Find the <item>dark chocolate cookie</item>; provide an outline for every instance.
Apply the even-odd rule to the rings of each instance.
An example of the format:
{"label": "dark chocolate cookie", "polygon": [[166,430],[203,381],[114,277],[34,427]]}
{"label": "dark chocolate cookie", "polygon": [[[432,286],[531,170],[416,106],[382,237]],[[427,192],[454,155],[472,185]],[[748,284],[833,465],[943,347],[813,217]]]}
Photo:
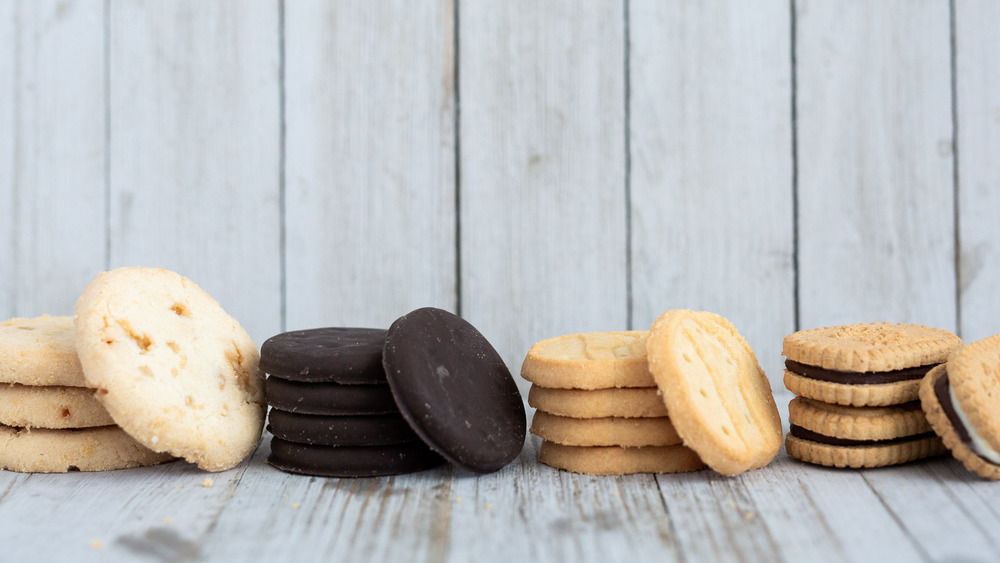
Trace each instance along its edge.
{"label": "dark chocolate cookie", "polygon": [[396,413],[398,410],[388,385],[344,385],[333,383],[300,383],[270,376],[265,382],[266,402],[272,407],[293,413],[323,415],[366,415]]}
{"label": "dark chocolate cookie", "polygon": [[331,477],[366,477],[403,474],[432,468],[443,464],[444,460],[421,442],[414,442],[406,444],[385,446],[353,447],[335,447],[298,444],[272,437],[271,444],[271,454],[267,459],[267,463],[283,471],[302,474]]}
{"label": "dark chocolate cookie", "polygon": [[397,319],[388,330],[383,357],[386,375],[400,411],[423,441],[453,464],[467,471],[485,473],[496,471],[512,461],[522,449],[526,431],[526,419],[522,400],[512,376],[499,355],[482,334],[466,321],[451,313],[435,308],[421,308]]}
{"label": "dark chocolate cookie", "polygon": [[373,384],[386,382],[381,359],[386,331],[379,329],[351,328],[335,328],[331,327],[287,332],[269,338],[261,347],[260,369],[273,376],[299,382],[330,382],[344,384]]}
{"label": "dark chocolate cookie", "polygon": [[419,439],[400,414],[360,416],[329,416],[297,414],[271,409],[268,418],[268,431],[278,438],[295,443],[332,446],[375,446],[397,444],[418,441]]}

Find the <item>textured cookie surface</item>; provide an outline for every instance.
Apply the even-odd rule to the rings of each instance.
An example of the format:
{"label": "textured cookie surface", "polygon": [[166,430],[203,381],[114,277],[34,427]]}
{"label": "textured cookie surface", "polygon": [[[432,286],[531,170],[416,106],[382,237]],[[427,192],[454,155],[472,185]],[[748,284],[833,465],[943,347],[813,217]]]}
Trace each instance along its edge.
{"label": "textured cookie surface", "polygon": [[948,378],[951,389],[961,409],[977,433],[993,451],[1000,452],[1000,333],[969,344],[951,357],[947,365]]}
{"label": "textured cookie surface", "polygon": [[397,445],[360,447],[335,447],[301,444],[275,438],[271,439],[271,453],[266,462],[279,470],[293,473],[332,477],[368,477],[401,474],[424,470],[443,465],[446,461],[420,441]]}
{"label": "textured cookie surface", "polygon": [[839,446],[819,443],[809,440],[801,439],[789,434],[786,439],[786,451],[792,457],[808,463],[831,467],[870,468],[894,465],[943,454],[947,451],[940,439],[936,435],[919,439],[885,445],[857,446]]}
{"label": "textured cookie surface", "polygon": [[577,473],[596,475],[620,475],[640,473],[677,473],[695,471],[706,467],[695,452],[681,445],[629,448],[613,446],[609,447],[582,447],[561,445],[549,442],[543,442],[540,449],[539,462],[555,468]]}
{"label": "textured cookie surface", "polygon": [[297,414],[271,409],[268,419],[268,430],[276,437],[290,442],[319,445],[336,446],[378,446],[414,442],[420,440],[401,415],[332,416]]}
{"label": "textured cookie surface", "polygon": [[118,425],[147,448],[181,457],[211,472],[229,469],[252,453],[260,439],[266,407],[257,349],[244,329],[217,302],[190,280],[168,270],[134,267],[102,273],[84,290],[76,306],[76,345],[88,385],[98,389],[96,395]]}
{"label": "textured cookie surface", "polygon": [[612,417],[635,418],[666,417],[668,413],[657,388],[620,388],[589,390],[569,389],[552,389],[532,385],[529,391],[528,404],[534,408],[556,415],[577,418],[595,418]]}
{"label": "textured cookie surface", "polygon": [[382,364],[382,356],[386,331],[378,329],[327,327],[323,328],[292,331],[273,336],[262,344],[260,365],[262,370],[273,376],[300,382],[331,382],[343,384],[368,384],[385,383],[386,379]]}
{"label": "textured cookie surface", "polygon": [[886,440],[930,432],[931,427],[917,401],[902,405],[889,407],[853,407],[823,403],[797,396],[789,404],[789,423],[823,435],[851,440]]}
{"label": "textured cookie surface", "polygon": [[383,414],[399,412],[388,385],[344,385],[333,383],[300,383],[271,376],[266,379],[265,388],[268,405],[288,412],[321,415],[352,415]]}
{"label": "textured cookie surface", "polygon": [[883,406],[900,404],[917,400],[917,395],[920,379],[872,385],[856,384],[845,384],[819,380],[801,376],[790,371],[786,370],[784,374],[784,385],[792,393],[827,403],[854,406]]}
{"label": "textured cookie surface", "polygon": [[922,325],[883,323],[869,323],[816,328],[797,332],[785,337],[782,354],[792,361],[828,369],[857,372],[881,372],[940,363],[946,361],[950,353],[962,345],[961,340],[955,335],[947,331]]}
{"label": "textured cookie surface", "polygon": [[541,387],[567,389],[601,389],[625,387],[652,387],[656,385],[647,365],[645,345],[648,331],[631,331],[627,332],[597,332],[562,336],[541,341],[531,347],[522,366],[521,377]]}
{"label": "textured cookie surface", "polygon": [[77,387],[51,386],[29,386],[14,384],[0,385],[0,424],[17,427],[59,429],[107,426],[115,424],[109,414],[95,397],[92,389]]}
{"label": "textured cookie surface", "polygon": [[772,460],[782,445],[782,430],[778,413],[768,381],[749,346],[727,319],[713,313],[684,310],[672,310],[661,315],[654,323],[647,342],[649,367],[662,394],[672,421],[685,445],[693,449],[708,466],[725,475],[733,475],[764,466]]}
{"label": "textured cookie surface", "polygon": [[54,385],[84,387],[86,383],[74,344],[74,329],[72,316],[44,316],[33,318],[14,318],[0,323],[0,382],[41,386]]}
{"label": "textured cookie surface", "polygon": [[680,444],[681,440],[668,418],[618,418],[614,417],[585,419],[558,416],[538,410],[533,417],[531,432],[545,440],[563,445],[580,446],[663,446]]}
{"label": "textured cookie surface", "polygon": [[83,429],[61,430],[33,429],[28,431],[0,425],[0,468],[20,472],[62,473],[72,470],[89,471],[101,471],[159,464],[174,458],[168,454],[153,452],[140,444],[118,427],[110,426]]}

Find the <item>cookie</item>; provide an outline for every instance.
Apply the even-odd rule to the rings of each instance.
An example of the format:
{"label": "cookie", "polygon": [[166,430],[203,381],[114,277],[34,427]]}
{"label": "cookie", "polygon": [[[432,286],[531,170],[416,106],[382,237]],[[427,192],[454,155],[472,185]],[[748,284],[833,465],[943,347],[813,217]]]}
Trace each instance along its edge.
{"label": "cookie", "polygon": [[545,440],[563,445],[578,446],[627,446],[631,447],[676,445],[682,443],[669,418],[619,418],[615,417],[584,419],[559,416],[537,410],[533,418],[530,432]]}
{"label": "cookie", "polygon": [[685,310],[672,310],[663,314],[654,322],[646,344],[649,368],[662,394],[673,424],[685,445],[695,451],[706,464],[718,472],[730,476],[767,465],[780,450],[782,439],[781,423],[768,380],[758,364],[753,351],[728,320],[714,313]]}
{"label": "cookie", "polygon": [[268,431],[278,438],[291,442],[307,444],[333,446],[375,446],[399,444],[420,440],[400,414],[359,416],[330,416],[295,414],[272,409],[268,417]]}
{"label": "cookie", "polygon": [[0,468],[20,472],[61,473],[73,470],[86,471],[102,471],[159,464],[174,459],[169,454],[153,452],[140,444],[118,427],[114,426],[70,430],[22,429],[0,426]]}
{"label": "cookie", "polygon": [[796,332],[784,338],[783,355],[787,357],[784,384],[793,393],[828,403],[858,406],[881,406],[899,404],[916,400],[919,382],[930,369],[946,360],[951,352],[961,346],[961,340],[950,332],[920,325],[881,323],[870,323],[819,328]]}
{"label": "cookie", "polygon": [[0,385],[0,424],[16,427],[58,429],[95,427],[113,425],[114,421],[96,398],[93,390],[80,387],[50,386],[28,386],[16,384]]}
{"label": "cookie", "polygon": [[870,468],[894,465],[943,454],[947,451],[938,436],[925,436],[921,438],[898,441],[889,440],[890,443],[875,445],[845,445],[821,443],[809,438],[801,438],[790,432],[785,441],[786,451],[790,456],[805,462],[831,467]]}
{"label": "cookie", "polygon": [[682,445],[638,447],[590,447],[568,446],[543,441],[539,452],[539,462],[555,468],[577,473],[596,475],[622,475],[640,473],[674,473],[689,472],[703,469],[705,465],[694,451]]}
{"label": "cookie", "polygon": [[433,468],[444,464],[445,460],[420,441],[396,445],[361,447],[335,447],[299,444],[272,437],[270,448],[272,452],[267,459],[267,463],[280,470],[293,473],[330,477],[369,477],[409,473]]}
{"label": "cookie", "polygon": [[260,365],[261,369],[272,376],[299,382],[318,382],[348,384],[371,384],[386,383],[385,373],[382,364],[382,353],[387,331],[379,329],[330,327],[286,332],[270,338],[262,344]]}
{"label": "cookie", "polygon": [[233,467],[253,452],[261,436],[265,411],[263,374],[258,368],[258,351],[244,329],[210,296],[188,279],[167,270],[131,266],[99,274],[86,288],[76,304],[76,346],[88,385],[98,389],[96,396],[118,425],[149,449],[181,457],[208,471],[221,471]]}
{"label": "cookie", "polygon": [[398,412],[393,396],[388,385],[344,385],[333,383],[302,383],[269,376],[265,382],[266,399],[269,406],[288,412],[303,414],[328,415],[368,415]]}
{"label": "cookie", "polygon": [[968,345],[952,355],[947,363],[932,370],[921,382],[919,394],[923,408],[932,426],[955,458],[962,462],[965,467],[984,478],[992,480],[1000,479],[1000,333]]}
{"label": "cookie", "polygon": [[612,417],[635,418],[651,418],[667,416],[666,406],[657,388],[620,388],[589,390],[567,389],[553,389],[532,385],[529,391],[528,400],[529,406],[556,415],[577,418],[595,418]]}
{"label": "cookie", "polygon": [[58,385],[62,386],[85,387],[86,383],[74,344],[74,327],[72,317],[43,315],[35,318],[12,318],[0,324],[0,383],[14,383],[36,386]]}
{"label": "cookie", "polygon": [[646,347],[647,331],[631,331],[627,332],[595,332],[562,336],[538,342],[531,347],[522,365],[521,377],[541,387],[561,389],[598,389],[638,387],[655,387],[656,383],[649,372],[646,359]]}
{"label": "cookie", "polygon": [[422,308],[400,317],[388,329],[383,352],[383,363],[387,379],[400,411],[414,430],[427,445],[457,467],[476,473],[489,473],[504,467],[520,453],[525,439],[526,421],[523,403],[516,385],[501,357],[482,334],[466,321],[449,312],[434,308]]}

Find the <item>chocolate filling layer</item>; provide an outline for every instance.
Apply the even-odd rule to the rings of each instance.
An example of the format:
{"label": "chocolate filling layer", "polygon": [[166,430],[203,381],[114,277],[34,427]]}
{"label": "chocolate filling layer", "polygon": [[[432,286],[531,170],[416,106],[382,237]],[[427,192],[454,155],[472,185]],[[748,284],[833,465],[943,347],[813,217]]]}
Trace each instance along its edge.
{"label": "chocolate filling layer", "polygon": [[883,446],[915,441],[929,437],[933,437],[935,433],[931,432],[884,440],[857,440],[832,437],[817,433],[793,424],[790,427],[790,434],[800,439],[807,440],[823,444],[835,446]]}
{"label": "chocolate filling layer", "polygon": [[800,376],[816,380],[846,384],[882,384],[921,379],[924,375],[938,364],[928,365],[883,372],[858,372],[830,370],[789,360],[785,360],[785,365],[787,370]]}
{"label": "chocolate filling layer", "polygon": [[977,451],[971,439],[969,432],[958,416],[951,399],[950,386],[949,378],[946,370],[945,373],[937,379],[933,386],[936,397],[944,413],[961,441],[975,453],[984,461],[992,465],[999,465],[984,457]]}

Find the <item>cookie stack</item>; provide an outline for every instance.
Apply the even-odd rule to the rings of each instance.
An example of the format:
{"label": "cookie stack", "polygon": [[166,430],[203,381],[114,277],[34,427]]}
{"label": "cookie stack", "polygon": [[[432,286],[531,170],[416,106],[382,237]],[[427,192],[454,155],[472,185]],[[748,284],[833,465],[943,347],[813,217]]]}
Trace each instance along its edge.
{"label": "cookie stack", "polygon": [[948,359],[949,354],[961,347],[961,340],[949,331],[918,325],[883,323],[870,323],[811,329],[794,333],[784,339],[783,354],[786,358],[785,386],[798,396],[789,404],[790,431],[786,439],[786,452],[799,460],[824,466],[857,468],[888,466],[946,453],[944,445],[932,430],[918,400],[918,389],[921,381],[928,372]]}
{"label": "cookie stack", "polygon": [[118,426],[87,386],[74,343],[74,326],[72,317],[52,317],[46,316],[29,319],[14,318],[0,324],[0,468],[24,472],[100,471],[156,464],[173,458],[168,454],[156,453],[141,445]]}

